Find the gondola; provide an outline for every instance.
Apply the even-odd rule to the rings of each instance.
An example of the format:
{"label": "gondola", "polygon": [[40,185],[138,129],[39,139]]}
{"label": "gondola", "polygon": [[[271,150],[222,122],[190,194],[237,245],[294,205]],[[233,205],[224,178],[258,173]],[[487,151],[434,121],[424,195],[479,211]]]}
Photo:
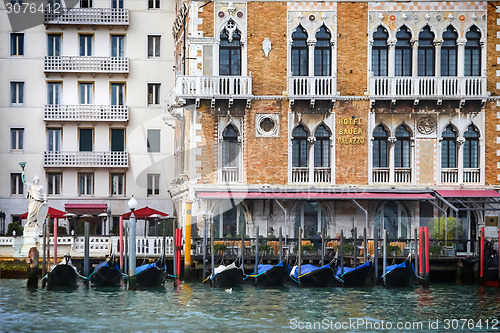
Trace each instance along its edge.
{"label": "gondola", "polygon": [[485,244],[484,255],[485,261],[484,274],[483,285],[493,287],[499,287],[499,261],[498,252],[493,247],[492,242],[486,241]]}
{"label": "gondola", "polygon": [[238,267],[239,261],[237,258],[234,262],[227,266],[221,264],[216,269],[215,267],[213,276],[211,275],[206,279],[202,282],[210,282],[213,287],[222,287],[224,288],[229,287],[236,287],[240,285],[243,281],[243,277],[244,273],[243,270],[243,266],[241,263]]}
{"label": "gondola", "polygon": [[70,255],[66,255],[62,261],[53,267],[47,275],[47,288],[50,289],[63,287],[77,288],[77,282],[79,275],[76,269],[72,264]]}
{"label": "gondola", "polygon": [[337,271],[336,275],[341,286],[346,287],[362,287],[368,285],[372,276],[372,261],[367,261],[367,262],[355,268],[348,267],[344,267],[342,272],[341,267],[337,267]]}
{"label": "gondola", "polygon": [[96,287],[116,287],[120,286],[121,279],[122,277],[122,273],[113,255],[105,261],[101,263],[94,268],[94,272],[90,276],[92,284]]}
{"label": "gondola", "polygon": [[304,265],[301,265],[301,276],[298,275],[298,266],[293,267],[290,273],[290,277],[301,286],[306,287],[326,287],[333,283],[335,276],[335,271],[336,265],[334,261],[333,261],[328,264],[320,267],[308,264]]}
{"label": "gondola", "polygon": [[282,286],[288,277],[289,272],[290,268],[287,259],[285,259],[276,265],[271,265],[259,264],[257,268],[257,272],[254,271],[254,274],[249,277],[254,278],[254,284],[258,286],[264,286],[262,287],[273,286]]}
{"label": "gondola", "polygon": [[402,287],[411,286],[415,285],[416,281],[416,275],[413,266],[411,262],[411,254],[401,263],[388,266],[386,268],[385,274],[382,276],[383,282],[386,287]]}
{"label": "gondola", "polygon": [[166,277],[166,267],[164,259],[161,258],[156,261],[152,263],[143,265],[136,268],[136,285],[144,287],[157,287],[162,285]]}

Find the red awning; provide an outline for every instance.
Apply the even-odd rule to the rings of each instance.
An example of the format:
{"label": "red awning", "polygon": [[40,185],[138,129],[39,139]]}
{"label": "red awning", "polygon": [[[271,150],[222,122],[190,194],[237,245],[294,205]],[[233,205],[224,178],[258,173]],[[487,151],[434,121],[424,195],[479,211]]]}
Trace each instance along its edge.
{"label": "red awning", "polygon": [[94,204],[90,203],[80,204],[74,204],[69,203],[65,204],[65,209],[69,212],[75,213],[75,214],[79,215],[86,214],[97,215],[99,214],[107,211],[107,204]]}
{"label": "red awning", "polygon": [[[169,215],[167,214],[152,208],[151,208],[147,206],[140,209],[136,209],[134,212],[134,216],[139,219],[144,219],[156,214],[164,217]],[[121,216],[125,219],[129,219],[131,214],[131,212],[129,212],[124,214]]]}
{"label": "red awning", "polygon": [[[49,206],[48,212],[48,216],[50,216],[50,218],[65,218],[65,216],[66,212],[50,207]],[[20,215],[20,219],[27,219],[28,213],[28,212],[25,213]]]}
{"label": "red awning", "polygon": [[295,192],[293,193],[287,192],[207,192],[198,192],[199,198],[206,199],[287,199],[316,200],[332,199],[345,200],[359,199],[360,200],[368,199],[375,200],[420,200],[435,199],[430,193],[409,193],[381,192],[353,192],[335,193],[313,192]]}
{"label": "red awning", "polygon": [[495,190],[437,190],[436,193],[437,193],[443,197],[464,198],[464,197],[471,198],[495,197],[500,197],[500,193]]}

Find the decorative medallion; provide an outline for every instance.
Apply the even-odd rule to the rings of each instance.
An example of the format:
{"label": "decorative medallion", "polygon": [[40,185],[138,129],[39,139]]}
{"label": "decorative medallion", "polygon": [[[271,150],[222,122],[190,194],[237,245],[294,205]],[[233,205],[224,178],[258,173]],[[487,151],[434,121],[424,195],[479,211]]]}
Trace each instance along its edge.
{"label": "decorative medallion", "polygon": [[223,18],[225,17],[225,13],[223,11],[219,11],[218,13],[218,17],[222,19]]}
{"label": "decorative medallion", "polygon": [[405,21],[409,18],[408,17],[406,13],[403,13],[401,17],[403,20],[404,21]]}
{"label": "decorative medallion", "polygon": [[373,17],[370,13],[368,16],[368,20],[369,22],[373,22]]}
{"label": "decorative medallion", "polygon": [[308,16],[309,20],[309,21],[314,22],[316,19],[315,15],[312,14]]}
{"label": "decorative medallion", "polygon": [[256,137],[279,137],[279,114],[256,114]]}
{"label": "decorative medallion", "polygon": [[431,134],[435,131],[436,127],[436,121],[433,117],[425,115],[425,116],[420,117],[417,122],[417,128],[420,133],[423,134],[427,135]]}
{"label": "decorative medallion", "polygon": [[396,16],[393,14],[389,16],[389,20],[392,22],[395,22],[396,20]]}
{"label": "decorative medallion", "polygon": [[420,18],[419,19],[418,15],[413,15],[412,18],[413,22],[415,23],[419,22]]}
{"label": "decorative medallion", "polygon": [[242,11],[238,11],[236,15],[239,19],[242,19],[244,17],[244,13]]}
{"label": "decorative medallion", "polygon": [[485,23],[486,19],[486,14],[482,15],[482,19]]}
{"label": "decorative medallion", "polygon": [[443,16],[441,14],[437,14],[436,17],[436,21],[438,22],[442,22],[443,20]]}
{"label": "decorative medallion", "polygon": [[460,15],[459,17],[459,21],[462,22],[464,22],[466,18],[465,19],[465,15]]}

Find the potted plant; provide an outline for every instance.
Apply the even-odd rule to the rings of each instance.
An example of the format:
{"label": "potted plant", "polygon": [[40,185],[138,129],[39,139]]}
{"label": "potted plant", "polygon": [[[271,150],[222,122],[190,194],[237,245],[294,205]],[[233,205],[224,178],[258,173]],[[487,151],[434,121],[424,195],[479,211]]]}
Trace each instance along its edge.
{"label": "potted plant", "polygon": [[225,249],[226,249],[226,245],[224,244],[215,244],[214,247],[214,251],[218,252],[222,255]]}

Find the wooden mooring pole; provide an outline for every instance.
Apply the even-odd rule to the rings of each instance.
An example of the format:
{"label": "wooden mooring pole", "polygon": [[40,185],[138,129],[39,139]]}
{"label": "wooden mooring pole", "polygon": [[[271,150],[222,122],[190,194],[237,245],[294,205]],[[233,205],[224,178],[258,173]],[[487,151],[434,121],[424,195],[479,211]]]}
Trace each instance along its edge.
{"label": "wooden mooring pole", "polygon": [[299,227],[298,232],[298,271],[298,280],[300,284],[301,274],[301,263],[302,245],[302,229],[303,228]]}

